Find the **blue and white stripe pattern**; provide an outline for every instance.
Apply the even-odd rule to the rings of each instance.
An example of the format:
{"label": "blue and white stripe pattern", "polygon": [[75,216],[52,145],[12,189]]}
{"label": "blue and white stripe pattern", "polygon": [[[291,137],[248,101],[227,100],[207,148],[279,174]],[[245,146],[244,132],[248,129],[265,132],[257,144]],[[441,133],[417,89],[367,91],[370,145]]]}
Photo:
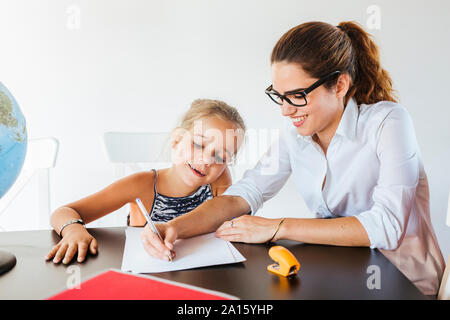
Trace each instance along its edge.
{"label": "blue and white stripe pattern", "polygon": [[191,211],[204,202],[213,198],[210,185],[202,185],[197,191],[190,195],[182,197],[170,197],[158,193],[156,187],[156,170],[154,170],[155,174],[154,193],[154,200],[150,214],[153,221],[160,222],[167,222],[175,218]]}

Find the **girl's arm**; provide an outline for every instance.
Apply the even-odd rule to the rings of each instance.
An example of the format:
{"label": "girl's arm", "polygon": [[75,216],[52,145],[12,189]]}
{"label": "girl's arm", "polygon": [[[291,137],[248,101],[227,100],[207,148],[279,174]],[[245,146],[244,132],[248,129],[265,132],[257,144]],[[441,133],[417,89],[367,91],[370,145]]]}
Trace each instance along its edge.
{"label": "girl's arm", "polygon": [[97,254],[97,242],[88,232],[84,227],[79,224],[72,224],[65,227],[61,233],[60,231],[63,224],[71,220],[81,218],[87,223],[91,222],[103,216],[120,208],[127,203],[135,201],[136,197],[139,197],[147,208],[152,200],[148,186],[153,184],[153,172],[143,172],[128,176],[112,184],[106,188],[92,195],[61,207],[54,211],[51,218],[51,223],[56,232],[63,237],[60,242],[51,249],[46,257],[47,260],[52,259],[55,264],[61,262],[68,264],[78,252],[78,262],[83,262],[88,250],[93,254]]}
{"label": "girl's arm", "polygon": [[[81,218],[86,223],[91,222],[119,209],[126,204],[134,201],[139,196],[147,208],[151,204],[148,195],[153,177],[153,172],[140,172],[121,179],[113,183],[104,189],[98,192],[79,200],[63,206],[55,210],[51,217],[51,224],[58,233],[63,224],[73,219]],[[66,230],[67,226],[62,233]]]}

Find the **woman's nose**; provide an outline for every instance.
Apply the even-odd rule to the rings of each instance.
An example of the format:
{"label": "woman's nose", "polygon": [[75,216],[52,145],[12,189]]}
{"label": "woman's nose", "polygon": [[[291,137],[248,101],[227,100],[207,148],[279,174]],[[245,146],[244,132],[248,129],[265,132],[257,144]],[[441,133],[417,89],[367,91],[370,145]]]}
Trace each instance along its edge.
{"label": "woman's nose", "polygon": [[281,111],[283,116],[289,116],[296,112],[296,107],[295,107],[291,105],[285,100],[284,100],[281,106]]}

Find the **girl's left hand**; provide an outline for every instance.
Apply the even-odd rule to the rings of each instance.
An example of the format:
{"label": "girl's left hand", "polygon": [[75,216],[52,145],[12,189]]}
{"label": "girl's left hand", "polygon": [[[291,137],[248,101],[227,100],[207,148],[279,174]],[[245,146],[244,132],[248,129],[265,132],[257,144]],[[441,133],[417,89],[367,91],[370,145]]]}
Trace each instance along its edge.
{"label": "girl's left hand", "polygon": [[[215,236],[227,241],[250,243],[263,243],[270,240],[275,232],[279,223],[280,223],[281,219],[271,219],[255,216],[245,215],[229,221],[225,221],[215,232]],[[273,240],[276,240],[276,236]]]}

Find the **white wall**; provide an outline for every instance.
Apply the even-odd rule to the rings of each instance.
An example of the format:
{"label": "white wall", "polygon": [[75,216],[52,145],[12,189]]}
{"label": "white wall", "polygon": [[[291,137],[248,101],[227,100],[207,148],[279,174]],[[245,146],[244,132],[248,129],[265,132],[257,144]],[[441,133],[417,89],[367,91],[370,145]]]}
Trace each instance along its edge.
{"label": "white wall", "polygon": [[[450,254],[450,228],[444,225],[450,181],[450,141],[448,91],[450,68],[450,16],[450,2],[445,0],[411,1],[347,1],[229,0],[225,1],[123,0],[0,0],[0,79],[16,97],[27,119],[29,137],[55,136],[60,142],[59,157],[51,178],[52,209],[99,190],[114,180],[112,166],[107,162],[100,135],[106,131],[169,131],[192,100],[199,97],[218,98],[238,107],[250,128],[278,128],[282,119],[278,111],[262,92],[270,82],[269,54],[277,39],[290,28],[305,21],[320,20],[334,24],[346,20],[355,20],[365,25],[369,18],[367,10],[370,5],[377,5],[381,10],[381,30],[370,30],[381,48],[383,64],[392,76],[402,102],[412,114],[431,187],[432,220],[444,255]],[[23,195],[6,216],[0,217],[0,224],[15,221],[11,229],[31,221],[35,208],[31,199]],[[298,198],[292,188],[286,188],[280,197],[270,201],[263,211],[269,215],[279,211],[293,213],[292,203],[296,203]],[[305,217],[309,214],[302,203],[298,209]],[[76,12],[80,9],[80,23],[77,28]]]}

